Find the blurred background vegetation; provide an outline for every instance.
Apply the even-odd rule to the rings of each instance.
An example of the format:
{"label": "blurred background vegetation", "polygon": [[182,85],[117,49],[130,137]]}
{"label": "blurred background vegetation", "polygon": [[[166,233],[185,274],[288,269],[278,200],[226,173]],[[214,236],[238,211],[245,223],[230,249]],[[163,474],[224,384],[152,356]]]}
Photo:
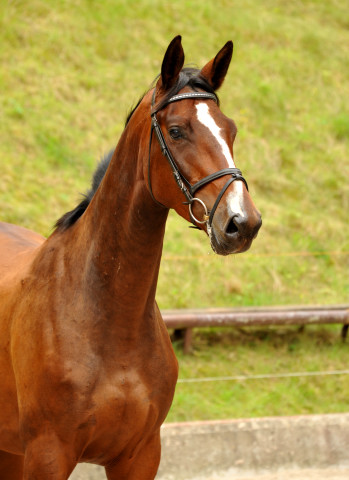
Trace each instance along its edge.
{"label": "blurred background vegetation", "polygon": [[[55,220],[77,203],[80,192],[85,192],[99,157],[116,145],[127,113],[159,72],[165,48],[175,35],[182,34],[187,63],[203,66],[231,38],[234,42],[233,62],[220,93],[222,111],[235,120],[239,131],[235,148],[237,166],[244,171],[253,199],[263,215],[263,228],[249,253],[222,258],[212,254],[207,239],[202,233],[190,230],[181,218],[171,214],[168,224],[157,296],[160,308],[173,308],[284,304],[335,304],[348,302],[349,280],[349,242],[348,237],[349,179],[349,11],[345,2],[338,0],[243,0],[181,0],[174,2],[163,0],[30,0],[0,0],[0,218],[49,235]],[[324,343],[321,329],[302,344],[306,352]],[[345,347],[338,347],[338,369],[344,362]],[[202,344],[205,351],[209,341],[206,337],[197,343],[197,357]],[[336,343],[329,328],[325,345]],[[216,338],[223,352],[225,342]],[[257,333],[255,348],[262,343]],[[270,342],[270,357],[276,354]],[[247,345],[245,354],[248,359],[251,348]],[[227,366],[234,364],[226,354]]]}

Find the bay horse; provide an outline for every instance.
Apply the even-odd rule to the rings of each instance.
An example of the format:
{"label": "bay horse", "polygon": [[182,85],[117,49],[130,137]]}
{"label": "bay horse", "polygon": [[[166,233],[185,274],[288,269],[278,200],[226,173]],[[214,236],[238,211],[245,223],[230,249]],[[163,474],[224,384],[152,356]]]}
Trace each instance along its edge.
{"label": "bay horse", "polygon": [[249,194],[246,181],[233,160],[233,144],[236,133],[236,125],[220,111],[216,90],[223,84],[232,56],[233,44],[229,41],[203,69],[183,68],[184,58],[181,37],[177,35],[167,48],[156,84],[141,99],[129,118],[115,150],[100,166],[94,178],[92,189],[78,206],[59,220],[53,233],[48,239],[21,227],[0,223],[0,480],[67,480],[78,462],[88,462],[104,466],[108,480],[154,479],[160,460],[160,428],[172,403],[177,377],[178,367],[168,334],[155,301],[155,296],[166,221],[170,208],[207,234],[215,253],[223,255],[242,252],[249,248],[261,225],[261,217]]}

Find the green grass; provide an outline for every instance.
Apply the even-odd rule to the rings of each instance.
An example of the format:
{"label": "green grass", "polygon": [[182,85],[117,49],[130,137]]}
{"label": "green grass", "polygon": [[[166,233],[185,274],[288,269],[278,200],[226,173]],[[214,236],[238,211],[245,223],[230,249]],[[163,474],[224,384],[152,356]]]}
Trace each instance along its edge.
{"label": "green grass", "polygon": [[[80,193],[87,189],[98,158],[116,144],[128,112],[158,73],[165,49],[174,35],[182,34],[187,63],[205,64],[231,38],[234,42],[233,61],[220,95],[222,110],[236,121],[239,131],[235,146],[237,163],[247,179],[253,199],[263,215],[263,227],[249,253],[222,258],[211,253],[206,236],[188,229],[184,221],[173,214],[169,218],[157,296],[160,308],[288,304],[332,304],[348,302],[349,268],[349,161],[349,65],[347,51],[349,40],[349,16],[347,5],[340,0],[246,1],[181,0],[174,2],[155,0],[54,1],[50,0],[0,0],[0,218],[48,235],[57,218],[76,204]],[[328,379],[284,380],[228,383],[224,388],[220,385],[179,385],[170,419],[205,418],[342,410],[348,395],[343,376]],[[286,335],[274,345],[274,337],[258,338],[252,346],[240,336],[210,344],[205,336],[192,357],[183,359],[179,350],[182,375],[193,376],[197,373],[255,372],[257,367],[273,372],[275,358],[283,359],[279,369],[322,368],[345,364],[347,348],[328,330],[320,349],[317,335],[299,335],[296,346],[291,347],[293,334]]]}
{"label": "green grass", "polygon": [[[230,376],[275,375],[288,373],[348,370],[348,345],[339,339],[339,327],[307,327],[304,332],[295,327],[261,329],[254,328],[242,330],[232,329],[212,330],[195,332],[193,355],[183,355],[180,343],[176,347],[176,353],[180,363],[180,380],[185,379]],[[184,421],[286,415],[344,412],[348,411],[349,384],[347,375],[235,380],[226,380],[196,383],[178,383],[174,401],[167,421]]]}

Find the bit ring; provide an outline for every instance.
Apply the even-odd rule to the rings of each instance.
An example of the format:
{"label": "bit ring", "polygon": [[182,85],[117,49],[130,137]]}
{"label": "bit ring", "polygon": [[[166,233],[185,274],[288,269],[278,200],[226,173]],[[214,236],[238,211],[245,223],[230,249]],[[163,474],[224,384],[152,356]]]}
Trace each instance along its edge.
{"label": "bit ring", "polygon": [[[208,220],[209,216],[207,208],[204,202],[200,199],[196,197],[193,197],[190,204],[189,205],[189,212],[192,219],[197,223],[201,224],[205,224]],[[204,216],[204,220],[202,221],[198,220],[194,215],[192,211],[192,205],[194,201],[196,201],[200,203],[203,207],[205,211]]]}

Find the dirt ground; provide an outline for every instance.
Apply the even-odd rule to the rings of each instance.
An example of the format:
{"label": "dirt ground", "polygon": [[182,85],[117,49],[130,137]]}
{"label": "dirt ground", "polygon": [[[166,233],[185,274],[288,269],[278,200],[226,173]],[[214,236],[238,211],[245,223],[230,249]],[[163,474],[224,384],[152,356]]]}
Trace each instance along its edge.
{"label": "dirt ground", "polygon": [[[227,472],[223,474],[220,472],[219,474],[208,477],[201,477],[189,478],[186,480],[349,480],[349,469],[334,469],[329,469],[286,470],[270,473],[245,473]],[[79,465],[70,478],[70,480],[107,480],[103,469],[89,465]],[[176,480],[175,478],[162,476],[157,480]]]}
{"label": "dirt ground", "polygon": [[224,475],[215,476],[208,478],[201,477],[189,480],[262,480],[349,480],[349,469],[344,470],[332,469],[324,469],[320,470],[314,469],[307,469],[305,470],[288,470],[271,473],[239,474],[230,474],[227,472],[226,476]]}

